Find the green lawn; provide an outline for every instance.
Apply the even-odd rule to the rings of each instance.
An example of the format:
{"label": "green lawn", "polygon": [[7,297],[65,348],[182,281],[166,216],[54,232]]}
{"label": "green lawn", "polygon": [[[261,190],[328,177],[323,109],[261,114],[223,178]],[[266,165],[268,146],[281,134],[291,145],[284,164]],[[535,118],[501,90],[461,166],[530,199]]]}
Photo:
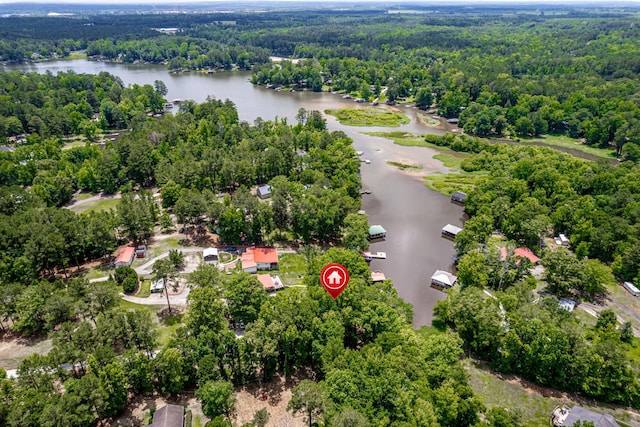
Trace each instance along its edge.
{"label": "green lawn", "polygon": [[142,280],[141,287],[140,285],[140,289],[137,294],[136,292],[136,297],[145,298],[149,297],[151,292],[150,291],[151,281],[149,280]]}
{"label": "green lawn", "polygon": [[440,121],[427,114],[416,113],[416,115],[422,123],[423,123],[427,126],[436,127],[440,125]]}
{"label": "green lawn", "polygon": [[278,273],[283,282],[287,286],[293,286],[302,285],[303,278],[307,271],[307,262],[304,255],[291,253],[279,254],[279,269]]}
{"label": "green lawn", "polygon": [[609,148],[601,148],[584,144],[577,139],[561,135],[545,135],[537,138],[522,139],[523,142],[532,142],[541,143],[546,145],[571,149],[576,150],[603,158],[616,158],[615,153],[613,149]]}
{"label": "green lawn", "polygon": [[164,348],[169,342],[171,338],[179,327],[183,326],[183,314],[177,314],[168,316],[159,320],[159,325],[158,330],[159,334],[157,340],[161,348]]}
{"label": "green lawn", "polygon": [[391,127],[396,127],[401,125],[410,123],[410,119],[405,114],[391,111],[386,109],[370,107],[363,109],[353,109],[325,110],[325,113],[336,117],[341,124],[352,126],[368,126]]}
{"label": "green lawn", "polygon": [[422,135],[415,135],[411,133],[403,131],[394,131],[390,132],[364,132],[364,134],[372,136],[382,137],[390,140],[394,142],[395,144],[403,146],[419,146],[435,148],[442,148],[430,143],[427,143]]}
{"label": "green lawn", "polygon": [[556,391],[545,390],[561,397],[546,397],[535,389],[525,388],[517,377],[507,377],[503,378],[493,373],[486,368],[467,359],[463,363],[470,376],[469,382],[474,392],[483,404],[487,407],[501,406],[519,412],[522,419],[522,425],[526,427],[537,427],[549,425],[550,415],[555,407],[565,405],[571,407],[575,405],[585,406],[592,411],[610,413],[616,420],[636,426],[640,420],[633,420],[626,410],[603,404],[595,407],[572,401],[570,397]]}
{"label": "green lawn", "polygon": [[77,200],[81,201],[93,197],[97,195],[97,193],[86,192],[82,192],[77,195]]}
{"label": "green lawn", "polygon": [[115,209],[120,202],[120,198],[107,198],[105,199],[101,199],[75,205],[70,207],[70,211],[71,210],[77,213],[87,213],[93,211],[102,211],[106,210]]}
{"label": "green lawn", "polygon": [[453,152],[442,152],[442,153],[434,155],[433,158],[441,161],[444,165],[450,169],[457,171],[461,170],[461,164],[464,159],[469,156],[456,153],[454,155]]}
{"label": "green lawn", "polygon": [[472,191],[477,181],[483,175],[477,174],[456,173],[446,174],[442,174],[438,173],[424,177],[426,186],[431,189],[439,192],[444,195],[449,196],[456,191],[461,191],[467,193]]}

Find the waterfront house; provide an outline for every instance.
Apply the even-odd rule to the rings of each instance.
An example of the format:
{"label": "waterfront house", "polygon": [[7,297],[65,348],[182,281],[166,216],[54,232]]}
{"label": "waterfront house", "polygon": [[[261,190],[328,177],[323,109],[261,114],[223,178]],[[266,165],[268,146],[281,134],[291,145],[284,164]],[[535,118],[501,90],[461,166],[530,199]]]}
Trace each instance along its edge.
{"label": "waterfront house", "polygon": [[457,276],[454,275],[446,271],[441,270],[437,270],[431,277],[431,286],[440,289],[449,289],[455,284],[457,280]]}
{"label": "waterfront house", "polygon": [[[540,263],[541,259],[534,254],[531,249],[524,247],[519,247],[514,250],[512,257],[518,257],[528,259],[532,264],[536,265]],[[501,261],[505,261],[507,257],[507,247],[501,247],[500,250]],[[518,263],[518,261],[515,262]]]}
{"label": "waterfront house", "polygon": [[467,195],[466,193],[459,191],[457,191],[451,195],[451,201],[456,203],[463,204],[468,196]]}
{"label": "waterfront house", "polygon": [[380,225],[373,225],[369,227],[368,234],[368,239],[370,240],[381,239],[385,239],[386,237],[386,230]]}
{"label": "waterfront house", "polygon": [[456,226],[451,224],[447,224],[446,226],[442,228],[442,236],[447,238],[454,239],[458,233],[462,231],[462,228]]}
{"label": "waterfront house", "polygon": [[381,282],[387,279],[384,273],[376,270],[376,271],[371,272],[371,279],[373,283]]}

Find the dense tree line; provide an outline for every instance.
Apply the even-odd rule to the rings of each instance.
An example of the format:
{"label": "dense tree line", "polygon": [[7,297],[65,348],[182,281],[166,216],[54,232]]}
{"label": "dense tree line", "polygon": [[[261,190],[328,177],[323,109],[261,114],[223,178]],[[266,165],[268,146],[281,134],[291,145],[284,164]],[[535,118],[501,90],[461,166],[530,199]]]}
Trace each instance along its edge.
{"label": "dense tree line", "polygon": [[[163,96],[150,84],[125,87],[120,79],[105,72],[98,75],[78,75],[71,71],[57,74],[47,73],[43,74],[15,72],[0,72],[0,137],[14,137],[20,134],[28,134],[27,143],[37,143],[42,138],[84,135],[92,140],[99,130],[127,127],[137,121],[143,120],[147,111],[162,111]],[[26,149],[21,153],[14,153],[18,162],[26,160],[31,153],[30,149]],[[95,113],[101,113],[97,121],[93,119]],[[56,153],[47,153],[47,157],[53,157]]]}
{"label": "dense tree line", "polygon": [[[426,110],[435,102],[440,114],[448,118],[459,118],[459,125],[467,133],[482,137],[493,136],[531,137],[549,133],[585,139],[586,143],[606,147],[613,145],[619,155],[625,142],[640,142],[639,110],[634,96],[638,90],[636,75],[640,69],[639,31],[631,16],[624,12],[611,15],[594,11],[578,14],[505,17],[489,13],[462,15],[447,20],[437,15],[427,17],[369,12],[319,13],[279,12],[268,16],[240,15],[200,17],[177,19],[181,32],[174,36],[156,35],[133,41],[130,31],[94,38],[85,46],[88,54],[126,62],[141,61],[168,63],[170,69],[230,68],[233,64],[248,69],[255,66],[254,83],[293,86],[321,91],[325,86],[371,100],[381,95],[391,102],[407,98]],[[296,64],[267,65],[269,53],[303,59]],[[82,38],[70,26],[65,37],[59,39],[52,36],[36,38],[34,44],[53,40],[77,40]],[[143,17],[151,29],[162,17]],[[35,21],[24,20],[28,29]]]}
{"label": "dense tree line", "polygon": [[86,49],[87,56],[95,56],[109,60],[116,60],[129,63],[136,62],[167,63],[170,70],[196,69],[221,69],[228,70],[235,66],[240,69],[250,70],[254,64],[263,64],[269,62],[269,51],[262,48],[238,45],[224,45],[204,39],[186,37],[163,36],[153,39],[131,40],[127,41],[107,39],[101,39],[89,43]]}

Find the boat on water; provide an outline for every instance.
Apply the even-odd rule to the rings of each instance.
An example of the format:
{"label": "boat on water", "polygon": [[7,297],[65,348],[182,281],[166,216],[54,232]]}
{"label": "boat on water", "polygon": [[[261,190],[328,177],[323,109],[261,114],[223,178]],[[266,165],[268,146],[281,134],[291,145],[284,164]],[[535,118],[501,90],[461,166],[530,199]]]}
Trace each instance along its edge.
{"label": "boat on water", "polygon": [[374,259],[386,259],[387,256],[385,252],[378,252],[374,253],[368,252],[363,252],[363,256],[366,261],[370,261]]}

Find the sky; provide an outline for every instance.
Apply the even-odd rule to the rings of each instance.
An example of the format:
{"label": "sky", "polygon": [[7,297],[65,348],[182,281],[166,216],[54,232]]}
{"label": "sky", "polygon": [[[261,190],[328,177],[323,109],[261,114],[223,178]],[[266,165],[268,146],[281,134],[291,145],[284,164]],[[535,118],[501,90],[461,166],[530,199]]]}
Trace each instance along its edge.
{"label": "sky", "polygon": [[[23,3],[52,4],[112,4],[116,3],[123,4],[174,4],[178,5],[183,4],[206,3],[230,3],[239,1],[237,0],[97,0],[93,1],[89,0],[10,0],[0,0],[0,4]],[[503,4],[557,4],[570,6],[572,5],[588,3],[598,3],[604,5],[615,2],[606,0],[447,0],[446,4],[456,3],[475,4],[494,4],[498,3]],[[405,4],[417,3],[438,4],[443,4],[437,0],[273,0],[277,2],[318,3],[336,2],[349,3],[392,3],[401,2]],[[615,3],[636,3],[640,4],[640,0],[623,0]],[[239,0],[243,3],[256,3],[259,1],[253,0]]]}

